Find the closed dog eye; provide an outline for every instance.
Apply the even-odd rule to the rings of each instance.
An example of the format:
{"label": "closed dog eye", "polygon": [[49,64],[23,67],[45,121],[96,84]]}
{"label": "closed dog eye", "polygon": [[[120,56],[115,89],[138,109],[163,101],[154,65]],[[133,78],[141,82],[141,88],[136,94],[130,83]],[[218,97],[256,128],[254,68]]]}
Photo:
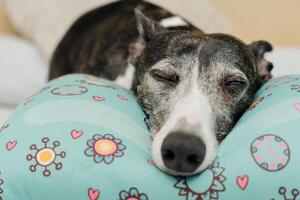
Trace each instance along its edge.
{"label": "closed dog eye", "polygon": [[154,69],[150,71],[150,75],[157,81],[173,85],[175,86],[176,85],[179,83],[179,77],[176,73],[172,72],[167,72],[160,70]]}
{"label": "closed dog eye", "polygon": [[240,76],[236,75],[231,75],[233,76],[228,76],[222,80],[221,79],[220,85],[223,91],[224,92],[228,95],[225,96],[230,96],[232,97],[239,96],[242,91],[244,91],[245,87],[248,85],[246,80]]}

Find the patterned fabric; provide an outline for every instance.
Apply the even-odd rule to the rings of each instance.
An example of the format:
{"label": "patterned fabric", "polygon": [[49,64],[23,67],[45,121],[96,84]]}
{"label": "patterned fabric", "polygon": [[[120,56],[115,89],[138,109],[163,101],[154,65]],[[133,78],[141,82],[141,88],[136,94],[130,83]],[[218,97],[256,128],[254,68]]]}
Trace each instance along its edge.
{"label": "patterned fabric", "polygon": [[151,145],[151,137],[148,131],[144,114],[138,105],[132,93],[120,87],[109,81],[85,75],[68,75],[50,82],[47,86],[28,98],[24,104],[20,105],[15,113],[7,123],[0,127],[0,200],[64,200],[68,199],[77,200],[209,200],[257,199],[276,200],[299,200],[300,180],[299,176],[300,162],[299,134],[300,126],[300,76],[287,76],[270,81],[260,89],[253,104],[240,120],[232,132],[221,145],[217,160],[206,170],[200,175],[188,178],[177,178],[169,176],[159,171],[153,164],[149,149]]}

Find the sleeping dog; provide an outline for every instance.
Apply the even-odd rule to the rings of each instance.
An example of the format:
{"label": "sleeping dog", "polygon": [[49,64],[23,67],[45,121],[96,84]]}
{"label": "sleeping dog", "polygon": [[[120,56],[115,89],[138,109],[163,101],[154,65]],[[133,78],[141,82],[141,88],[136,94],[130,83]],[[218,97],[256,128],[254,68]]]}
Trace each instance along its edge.
{"label": "sleeping dog", "polygon": [[271,77],[272,64],[264,59],[264,53],[272,50],[272,46],[267,41],[257,41],[248,45],[233,36],[225,34],[206,34],[178,16],[173,15],[164,9],[144,1],[132,0],[126,0],[113,3],[91,11],[79,18],[72,26],[59,44],[54,54],[51,62],[50,79],[69,73],[86,73],[113,80],[135,92],[141,105],[148,116],[150,130],[153,135],[152,155],[156,166],[164,172],[174,175],[189,176],[197,173],[208,167],[216,157],[218,145],[230,131],[241,115],[248,107],[252,101],[253,96],[260,86]]}

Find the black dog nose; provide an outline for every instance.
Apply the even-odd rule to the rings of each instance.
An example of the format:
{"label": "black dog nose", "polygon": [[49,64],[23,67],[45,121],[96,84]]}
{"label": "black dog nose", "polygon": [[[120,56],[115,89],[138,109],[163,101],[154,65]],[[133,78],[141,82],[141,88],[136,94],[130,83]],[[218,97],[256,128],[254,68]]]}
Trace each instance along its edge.
{"label": "black dog nose", "polygon": [[179,133],[175,132],[177,133],[172,133],[167,136],[164,140],[162,145],[161,152],[163,161],[166,167],[173,170],[177,172],[187,172],[185,173],[193,172],[200,166],[204,159],[206,150],[205,144],[203,142],[200,138],[183,133]]}

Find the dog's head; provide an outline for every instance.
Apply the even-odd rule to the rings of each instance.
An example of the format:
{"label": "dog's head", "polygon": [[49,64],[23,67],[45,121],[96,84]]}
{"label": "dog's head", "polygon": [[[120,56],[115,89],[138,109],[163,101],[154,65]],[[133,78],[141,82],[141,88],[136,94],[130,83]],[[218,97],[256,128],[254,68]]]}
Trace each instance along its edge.
{"label": "dog's head", "polygon": [[199,172],[208,167],[216,157],[219,142],[226,136],[242,113],[246,110],[250,103],[254,94],[263,82],[270,78],[271,63],[267,62],[263,57],[264,53],[273,49],[268,42],[260,41],[247,45],[233,36],[222,34],[204,34],[199,31],[171,31],[167,30],[154,21],[144,16],[140,11],[136,10],[140,39],[137,50],[132,52],[136,58],[136,73],[135,87],[140,102],[149,117],[149,125],[154,137],[152,151],[155,164],[161,170],[174,175],[191,175]]}

